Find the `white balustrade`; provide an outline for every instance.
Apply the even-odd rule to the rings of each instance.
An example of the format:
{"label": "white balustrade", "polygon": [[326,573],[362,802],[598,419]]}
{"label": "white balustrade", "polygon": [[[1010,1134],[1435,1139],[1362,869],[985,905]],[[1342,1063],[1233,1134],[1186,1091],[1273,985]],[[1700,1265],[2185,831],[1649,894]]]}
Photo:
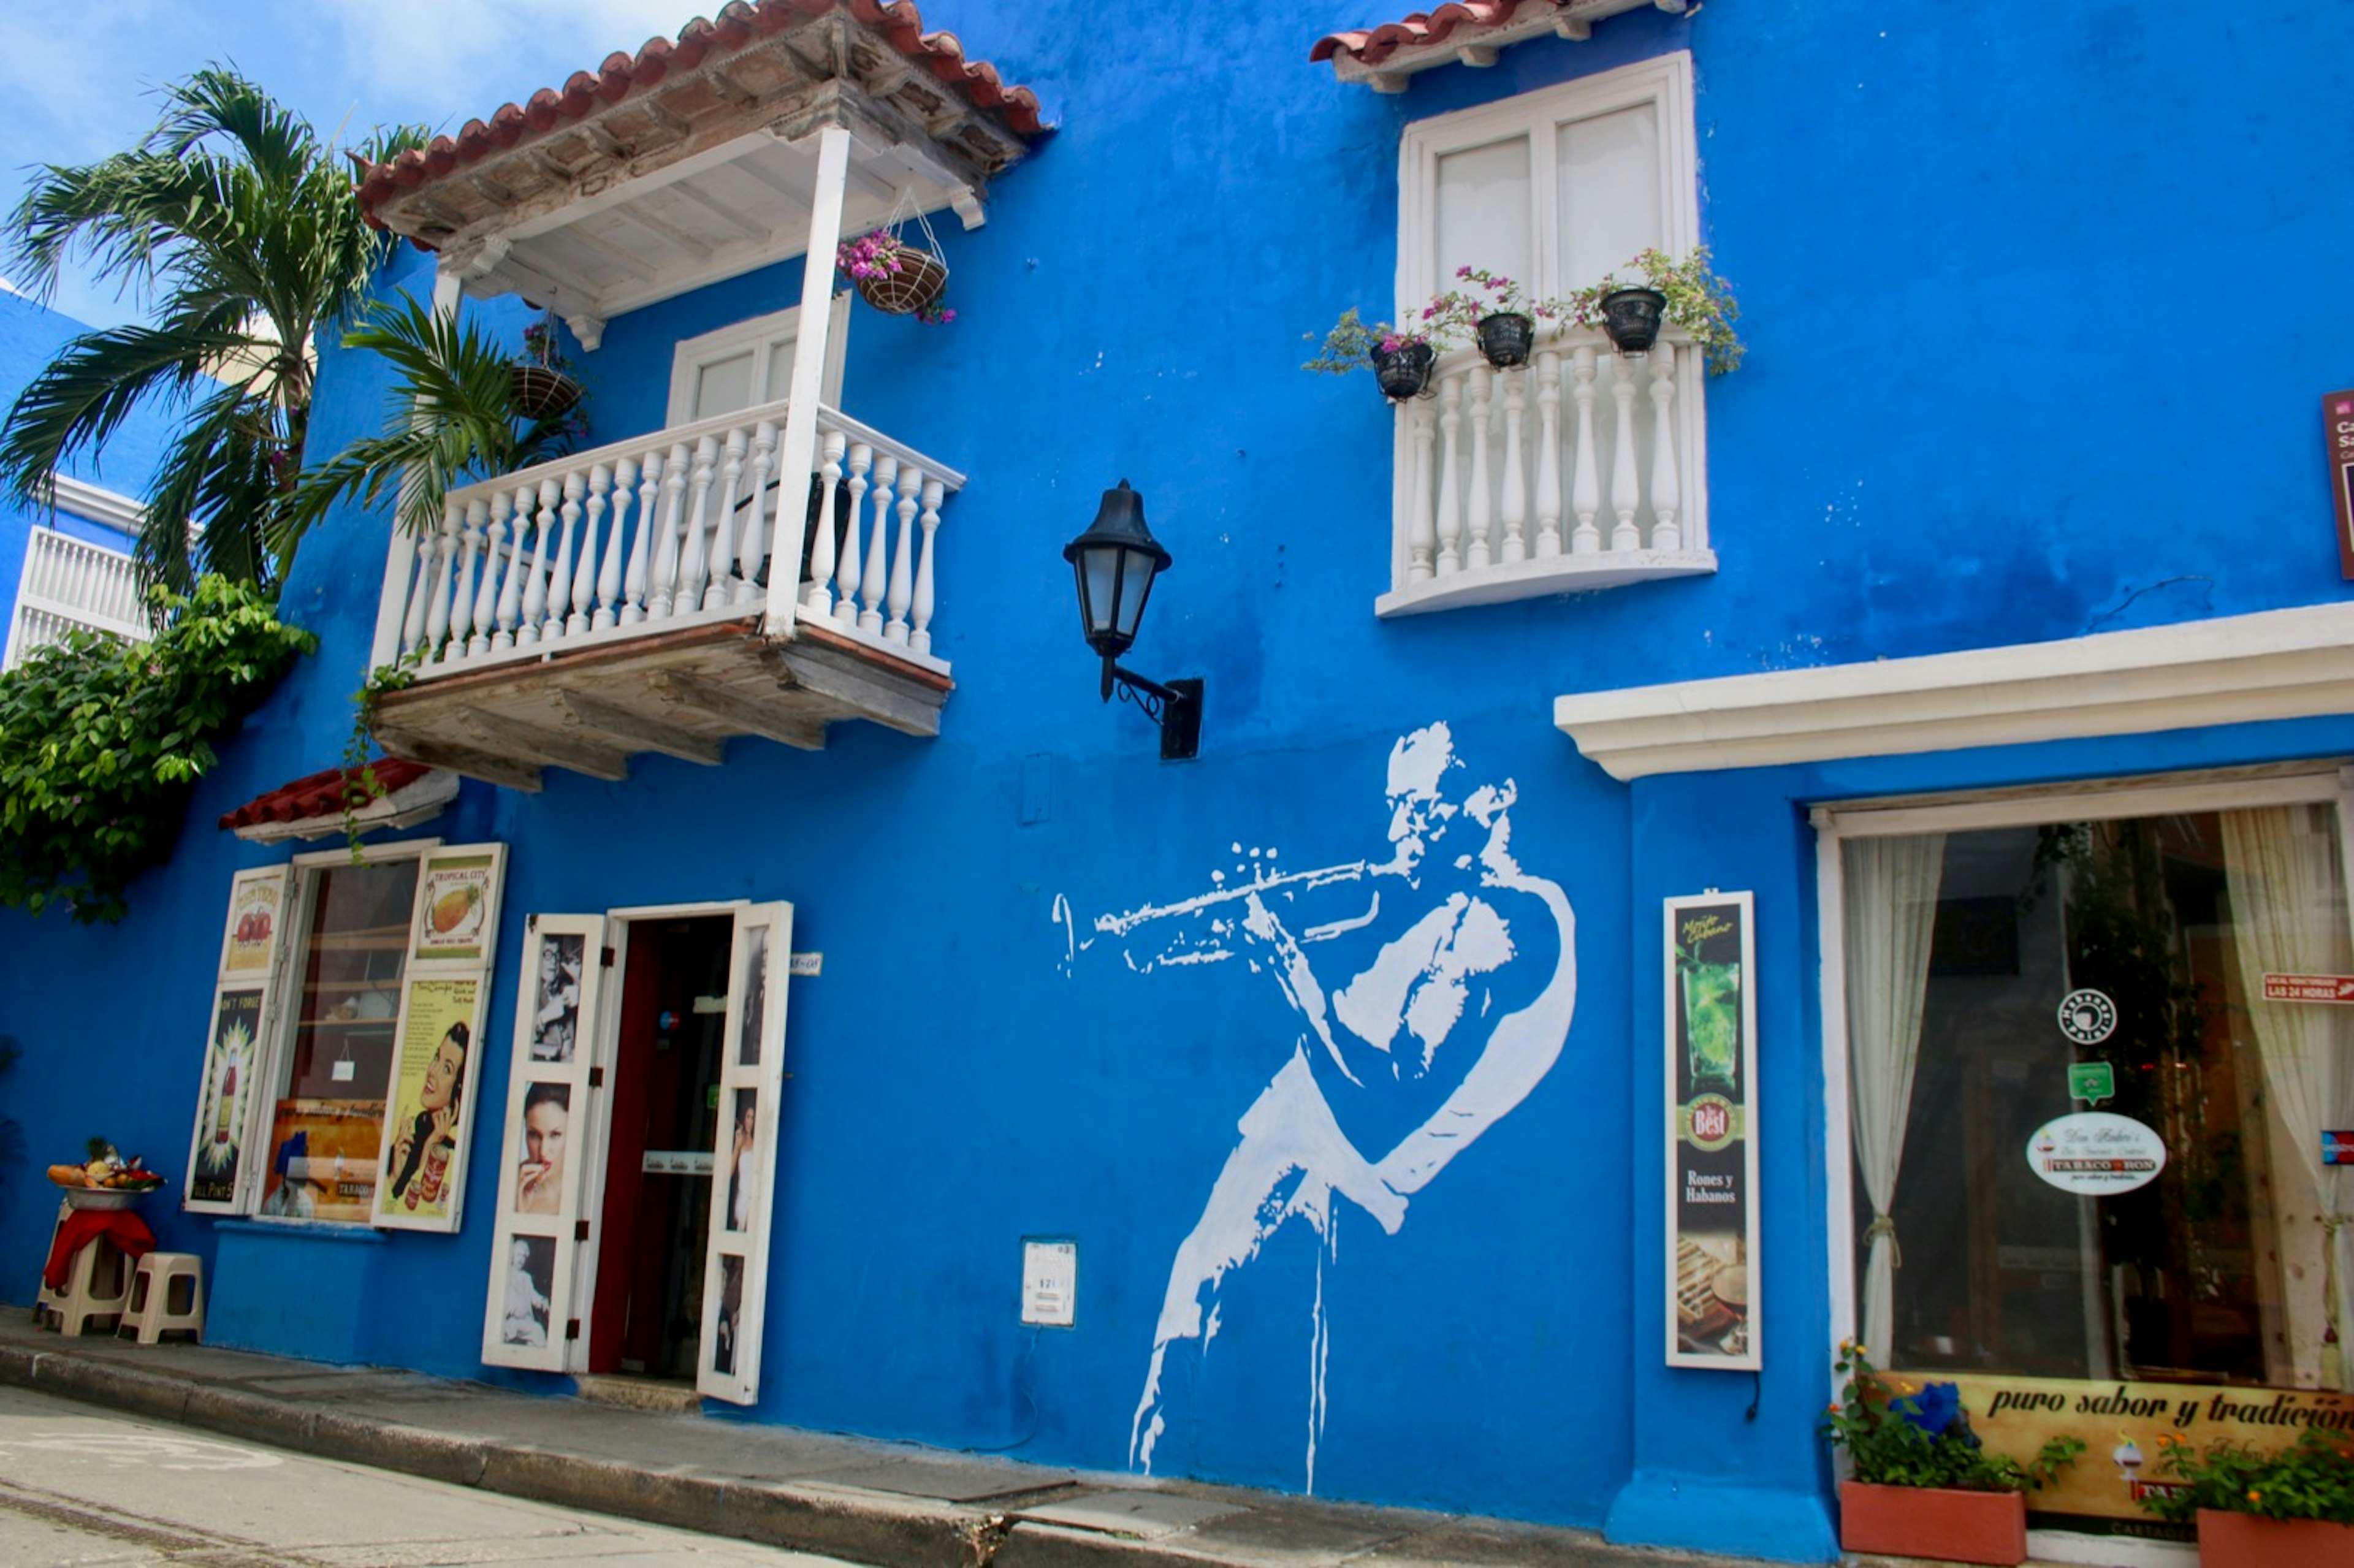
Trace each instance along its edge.
{"label": "white balustrade", "polygon": [[5,666],[13,667],[36,648],[59,642],[72,630],[92,631],[143,642],[151,633],[134,564],[129,554],[90,544],[50,528],[30,530],[6,642]]}
{"label": "white balustrade", "polygon": [[[795,597],[807,621],[940,669],[931,652],[938,592],[934,552],[943,501],[964,484],[963,475],[830,408],[821,408],[812,471],[796,480],[779,471],[786,408],[781,401],[614,444],[451,492],[440,526],[416,540],[398,622],[399,648],[379,653],[414,656],[421,678],[658,632],[688,623],[756,616],[764,609],[774,551],[797,515],[809,518],[808,567]],[[139,600],[125,559],[118,600],[134,617]]]}
{"label": "white balustrade", "polygon": [[1469,349],[1442,357],[1424,395],[1397,409],[1396,556],[1399,588],[1437,593],[1447,579],[1493,567],[1534,570],[1521,564],[1595,556],[1596,564],[1702,549],[1691,512],[1699,486],[1700,359],[1688,345],[1664,338],[1645,356],[1620,356],[1598,332],[1571,328],[1542,337],[1527,366],[1500,370]]}

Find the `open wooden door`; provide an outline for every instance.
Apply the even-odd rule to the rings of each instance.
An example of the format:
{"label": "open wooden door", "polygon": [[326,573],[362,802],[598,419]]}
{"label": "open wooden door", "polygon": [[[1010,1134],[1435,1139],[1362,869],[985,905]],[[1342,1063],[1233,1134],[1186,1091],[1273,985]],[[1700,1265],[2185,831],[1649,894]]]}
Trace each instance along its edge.
{"label": "open wooden door", "polygon": [[792,924],[791,906],[774,902],[737,910],[720,1082],[720,1119],[715,1151],[697,1389],[703,1395],[749,1405],[758,1398],[786,1015],[786,984]]}
{"label": "open wooden door", "polygon": [[507,1095],[482,1358],[485,1364],[561,1371],[577,1310],[573,1297],[576,1249],[588,1236],[588,1224],[582,1211],[583,1170],[588,1161],[585,1133],[595,1124],[588,1104],[606,928],[602,916],[539,915],[527,923]]}

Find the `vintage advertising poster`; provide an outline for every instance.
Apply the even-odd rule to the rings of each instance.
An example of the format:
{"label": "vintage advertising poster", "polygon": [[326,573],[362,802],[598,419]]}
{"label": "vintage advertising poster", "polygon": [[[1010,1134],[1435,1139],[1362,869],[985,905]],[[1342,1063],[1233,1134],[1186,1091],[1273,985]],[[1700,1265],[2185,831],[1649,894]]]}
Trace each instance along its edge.
{"label": "vintage advertising poster", "polygon": [[378,1179],[378,1158],[383,1106],[381,1101],[291,1098],[277,1101],[271,1120],[268,1168],[259,1213],[265,1217],[310,1219],[357,1224],[368,1223]]}
{"label": "vintage advertising poster", "polygon": [[233,881],[221,970],[225,977],[249,976],[258,979],[268,975],[274,955],[277,927],[286,879],[284,867],[242,874]]}
{"label": "vintage advertising poster", "polygon": [[412,956],[418,961],[453,960],[478,962],[484,957],[485,936],[493,907],[499,857],[490,852],[428,857],[421,874]]}
{"label": "vintage advertising poster", "polygon": [[469,978],[412,979],[406,989],[383,1154],[384,1180],[376,1193],[375,1223],[426,1228],[452,1228],[469,1126],[466,1099],[472,1085],[472,1065],[480,1049],[478,1012],[481,981]]}
{"label": "vintage advertising poster", "polygon": [[2043,1379],[1979,1373],[1890,1372],[1882,1374],[1899,1395],[1934,1381],[1956,1383],[1973,1429],[1988,1451],[2028,1462],[2052,1437],[2075,1436],[2088,1443],[2087,1450],[2050,1486],[2028,1494],[2030,1526],[2185,1542],[2194,1538],[2193,1530],[2165,1524],[2138,1506],[2136,1499],[2168,1484],[2159,1472],[2163,1440],[2178,1436],[2199,1451],[2223,1438],[2235,1446],[2267,1453],[2291,1446],[2308,1425],[2340,1433],[2354,1432],[2354,1393],[2211,1384]]}
{"label": "vintage advertising poster", "polygon": [[196,1148],[191,1161],[186,1202],[190,1204],[234,1204],[253,1083],[263,997],[261,989],[224,990],[217,994],[199,1097]]}
{"label": "vintage advertising poster", "polygon": [[1668,1091],[1668,1364],[1687,1367],[1755,1371],[1763,1364],[1755,1305],[1760,1299],[1755,1066],[1754,948],[1751,894],[1712,894],[1666,899],[1666,1087]]}

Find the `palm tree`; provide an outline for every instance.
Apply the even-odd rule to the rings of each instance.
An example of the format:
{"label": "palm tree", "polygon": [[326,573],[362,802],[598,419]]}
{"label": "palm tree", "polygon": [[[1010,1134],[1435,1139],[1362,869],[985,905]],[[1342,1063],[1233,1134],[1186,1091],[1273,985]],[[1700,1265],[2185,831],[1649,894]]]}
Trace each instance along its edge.
{"label": "palm tree", "polygon": [[[349,174],[307,123],[232,68],[214,66],[161,90],[164,113],[137,146],[85,166],[46,165],[6,224],[6,235],[34,289],[49,293],[65,261],[79,258],[130,292],[150,322],[88,333],[70,341],[18,397],[0,431],[0,487],[24,503],[48,505],[49,475],[61,461],[102,443],[142,400],[159,399],[178,414],[180,427],[151,486],[135,555],[144,578],[184,591],[206,571],[273,588],[282,579],[306,524],[286,503],[302,472],[318,332],[351,317],[391,241],[366,225]],[[363,151],[377,161],[423,141],[418,127],[376,132]]]}

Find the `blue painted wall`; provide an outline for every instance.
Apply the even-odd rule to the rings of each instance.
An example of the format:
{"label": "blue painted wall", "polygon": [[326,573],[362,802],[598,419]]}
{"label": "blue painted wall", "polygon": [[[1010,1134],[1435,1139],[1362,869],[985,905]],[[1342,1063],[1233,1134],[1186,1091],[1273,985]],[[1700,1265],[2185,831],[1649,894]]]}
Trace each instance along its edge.
{"label": "blue painted wall", "polygon": [[[1575,1023],[1551,1076],[1412,1202],[1394,1237],[1344,1201],[1320,1277],[1331,1337],[1320,1494],[1598,1526],[1626,1539],[1824,1558],[1831,1548],[1818,1413],[1828,1323],[1822,1128],[1809,800],[2346,752],[2354,724],[2282,725],[1615,785],[1549,726],[1557,693],[2050,638],[2343,598],[2314,429],[2316,395],[2354,382],[2354,297],[2295,281],[2305,261],[2348,252],[2354,217],[2333,163],[2354,16],[2217,13],[2185,29],[2147,5],[1991,4],[1951,13],[1766,0],[1613,18],[1585,46],[1543,40],[1383,98],[1304,63],[1318,32],[1386,18],[1371,2],[1321,17],[1227,4],[937,2],[926,16],[1041,92],[1061,130],[995,191],[984,229],[945,235],[960,320],[943,331],[853,309],[843,408],[972,475],[940,530],[938,642],[959,683],[937,741],[844,726],[821,755],[739,741],[717,772],[650,757],[618,786],[555,772],[536,798],[472,787],[433,832],[511,844],[505,920],[462,1233],[318,1250],[317,1269],[366,1268],[378,1306],[352,1330],[354,1357],[475,1374],[522,916],[737,896],[790,899],[823,976],[793,984],[761,1419],[1120,1468],[1172,1253],[1298,1030],[1268,976],[1232,963],[1137,975],[1103,948],[1067,962],[1055,897],[1081,917],[1186,895],[1254,847],[1304,867],[1384,853],[1384,765],[1396,736],[1443,719],[1471,782],[1512,779],[1518,861],[1565,887],[1580,918]],[[1707,397],[1714,577],[1379,623],[1370,609],[1388,573],[1389,418],[1367,380],[1305,376],[1301,337],[1347,304],[1385,305],[1394,260],[1396,136],[1405,122],[1686,47],[1694,54],[1707,237],[1741,297],[1750,362]],[[228,874],[277,858],[211,830],[221,810],[334,758],[366,660],[387,524],[349,514],[305,545],[285,606],[323,640],[199,789],[178,859],[133,890],[133,917],[101,932],[0,916],[8,1023],[29,1049],[0,1095],[37,1110],[37,1141],[102,1125],[180,1174]],[[1767,1370],[1761,1380],[1661,1367],[1658,898],[1713,885],[1758,893]],[[1214,1351],[1190,1368],[1159,1468],[1222,1481],[1299,1488],[1319,1251],[1293,1228],[1228,1281]],[[1131,663],[1209,683],[1203,758],[1163,767],[1133,712],[1099,707],[1058,549],[1124,474],[1176,558]],[[798,301],[794,263],[622,317],[586,355],[600,441],[659,426],[675,340]],[[1030,1335],[1016,1321],[1021,1237],[1078,1240],[1078,1328]],[[314,424],[323,449],[382,419],[381,371],[331,352]],[[0,1199],[0,1293],[28,1294],[48,1195],[12,1175]],[[169,1216],[166,1244],[211,1254],[213,1226]],[[1047,781],[1045,820],[1023,821],[1024,767]],[[424,260],[403,249],[388,282],[421,286]]]}

